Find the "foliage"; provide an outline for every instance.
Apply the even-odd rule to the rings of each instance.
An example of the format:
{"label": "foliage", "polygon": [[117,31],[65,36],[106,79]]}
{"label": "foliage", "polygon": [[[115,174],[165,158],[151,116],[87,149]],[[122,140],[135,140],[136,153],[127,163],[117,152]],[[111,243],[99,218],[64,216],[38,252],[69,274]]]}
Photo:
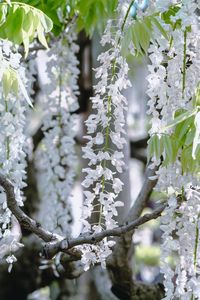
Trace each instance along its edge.
{"label": "foliage", "polygon": [[154,155],[157,159],[162,158],[163,163],[164,167],[174,163],[177,158],[180,160],[183,172],[189,173],[187,172],[195,173],[199,172],[200,164],[200,148],[199,143],[195,137],[198,133],[198,127],[195,121],[199,114],[200,108],[197,107],[191,111],[183,109],[176,111],[174,115],[174,120],[164,129],[174,128],[171,134],[166,133],[156,134],[152,135],[148,143],[148,160]]}
{"label": "foliage", "polygon": [[88,34],[92,35],[96,27],[100,32],[105,28],[106,20],[110,18],[114,18],[116,6],[117,6],[118,1],[116,0],[109,1],[105,0],[89,0],[86,2],[79,0],[78,0],[76,9],[78,10],[78,18],[77,22],[79,30],[84,29],[85,29]]}
{"label": "foliage", "polygon": [[35,33],[37,33],[38,38],[42,45],[47,48],[47,44],[45,36],[45,32],[46,33],[52,30],[52,21],[45,15],[39,10],[26,4],[16,2],[12,2],[10,6],[8,3],[0,3],[0,38],[7,39],[12,42],[18,45],[23,43],[25,51],[25,56],[29,55],[28,54],[29,48],[29,44],[33,41],[35,37]]}
{"label": "foliage", "polygon": [[153,38],[153,34],[154,26],[160,31],[161,35],[162,35],[167,39],[169,38],[167,32],[165,31],[156,15],[152,14],[154,15],[146,16],[145,16],[141,19],[136,19],[131,26],[129,26],[122,40],[122,52],[124,56],[125,56],[129,55],[130,51],[129,47],[126,46],[132,42],[134,46],[136,56],[140,56],[147,55],[151,40]]}
{"label": "foliage", "polygon": [[106,1],[108,0],[87,0],[89,1],[73,0],[65,0],[48,0],[44,1],[36,0],[20,0],[20,2],[26,3],[35,7],[43,11],[46,15],[50,17],[54,24],[53,28],[53,32],[56,36],[60,34],[68,22],[70,22],[74,15],[76,15],[76,20],[77,26],[79,31],[84,29],[88,35],[92,35],[95,29],[96,29],[102,32],[105,27],[106,22],[108,18],[112,18],[114,15],[118,0]]}

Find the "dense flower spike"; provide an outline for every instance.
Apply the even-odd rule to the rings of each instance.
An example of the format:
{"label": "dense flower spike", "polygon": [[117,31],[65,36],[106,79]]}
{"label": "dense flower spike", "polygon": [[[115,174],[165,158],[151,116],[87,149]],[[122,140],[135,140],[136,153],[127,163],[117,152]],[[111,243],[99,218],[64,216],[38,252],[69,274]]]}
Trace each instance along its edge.
{"label": "dense flower spike", "polygon": [[[8,178],[14,184],[16,200],[19,206],[23,206],[23,195],[21,190],[25,187],[24,179],[25,179],[25,156],[24,148],[25,136],[24,132],[25,118],[25,112],[27,105],[25,98],[28,97],[24,87],[24,82],[26,85],[25,69],[20,64],[21,56],[14,48],[10,42],[3,40],[0,43],[0,57],[1,65],[0,69],[1,82],[0,91],[1,95],[0,102],[0,172]],[[18,238],[12,233],[13,229],[12,215],[7,205],[5,192],[0,188],[0,257],[1,260],[5,255],[11,255],[6,258],[8,262],[12,267],[12,263],[16,261],[16,259],[12,253],[18,249],[21,245],[18,241]],[[19,91],[17,90],[21,87]]]}
{"label": "dense flower spike", "polygon": [[[119,178],[119,173],[123,172],[124,167],[123,154],[123,149],[126,142],[124,137],[125,131],[124,129],[125,121],[124,113],[127,109],[127,100],[122,94],[122,90],[127,88],[131,85],[128,79],[128,64],[121,54],[121,49],[120,40],[123,33],[124,14],[117,22],[117,24],[109,20],[101,41],[102,46],[110,45],[108,50],[99,55],[98,60],[100,65],[95,71],[95,76],[98,82],[94,88],[95,95],[92,99],[92,108],[93,112],[86,121],[87,133],[86,139],[88,140],[87,144],[83,149],[84,155],[83,157],[89,160],[88,167],[82,171],[87,174],[82,184],[88,190],[84,192],[85,198],[82,217],[83,225],[83,232],[97,232],[116,227],[117,223],[115,217],[118,215],[117,208],[124,205],[122,202],[117,200],[118,195],[122,190],[124,184]],[[88,270],[90,263],[100,262],[102,266],[105,266],[105,259],[110,253],[110,247],[112,243],[105,239],[97,246],[83,246],[83,254],[82,261]],[[119,5],[119,12],[124,8],[124,3]],[[96,221],[91,224],[90,218]]]}
{"label": "dense flower spike", "polygon": [[70,233],[70,225],[72,222],[71,207],[69,199],[75,175],[75,168],[77,159],[75,153],[75,142],[74,138],[76,133],[75,129],[76,117],[74,113],[78,107],[77,97],[78,93],[77,78],[79,73],[76,55],[78,51],[78,47],[75,43],[76,38],[76,34],[73,27],[67,30],[62,36],[51,48],[48,53],[47,73],[49,77],[49,82],[45,87],[44,93],[46,96],[44,100],[43,109],[44,113],[43,126],[44,138],[36,155],[36,162],[38,170],[38,181],[39,189],[42,200],[40,214],[39,218],[46,228],[58,234]]}
{"label": "dense flower spike", "polygon": [[[199,83],[200,70],[199,65],[199,51],[200,35],[198,23],[198,18],[196,14],[197,1],[191,1],[183,0],[176,13],[171,19],[175,24],[173,28],[165,24],[165,28],[170,31],[171,39],[168,41],[154,31],[154,40],[149,50],[151,62],[149,69],[150,73],[147,78],[149,83],[148,94],[150,98],[149,103],[149,113],[152,117],[152,126],[150,131],[150,135],[157,134],[159,137],[172,133],[174,128],[166,126],[172,122],[174,116],[174,112],[183,109],[192,110],[194,104],[193,99],[197,87]],[[181,163],[178,157],[175,163],[166,167],[161,167],[157,173],[159,180],[157,190],[164,192],[168,195],[168,206],[165,210],[161,227],[163,231],[162,260],[162,270],[164,274],[164,280],[166,295],[166,300],[179,299],[189,300],[199,299],[199,273],[198,269],[199,229],[199,203],[198,178],[190,174],[183,174]],[[161,11],[167,10],[170,4],[177,4],[170,1],[166,1],[164,6],[162,1],[157,1],[157,9]],[[155,155],[152,160],[154,165],[159,165],[162,161]],[[170,257],[174,258],[176,262],[176,268],[170,263]],[[164,161],[166,157],[166,152],[162,152]],[[181,23],[181,27],[176,25]]]}
{"label": "dense flower spike", "polygon": [[[199,211],[200,195],[198,186],[193,187],[190,183],[185,188],[184,192],[180,190],[183,188],[181,187],[168,188],[169,199],[168,202],[168,206],[165,211],[164,215],[161,220],[162,222],[161,229],[163,230],[162,261],[162,271],[164,274],[164,281],[166,292],[166,299],[174,299],[175,296],[178,299],[193,299],[199,299],[199,291],[200,287],[199,282],[199,244],[200,240],[199,235]],[[174,267],[173,263],[170,264],[170,257],[173,257],[176,262],[176,267]],[[178,183],[178,172],[171,180],[175,179]],[[188,176],[183,180],[188,183]]]}

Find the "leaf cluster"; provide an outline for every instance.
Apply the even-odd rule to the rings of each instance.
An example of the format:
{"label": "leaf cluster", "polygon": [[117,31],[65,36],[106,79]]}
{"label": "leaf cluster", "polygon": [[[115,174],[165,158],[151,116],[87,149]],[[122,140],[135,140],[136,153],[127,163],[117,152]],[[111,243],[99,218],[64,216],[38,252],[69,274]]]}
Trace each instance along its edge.
{"label": "leaf cluster", "polygon": [[[118,2],[117,0],[109,0],[111,1],[103,0],[55,0],[21,0],[19,1],[33,6],[39,9],[45,13],[53,22],[53,28],[52,32],[57,36],[61,33],[66,24],[72,20],[73,16],[76,16],[77,29],[80,31],[84,29],[87,34],[91,36],[95,30],[102,32],[108,19],[109,18],[113,18],[115,14],[115,10]],[[63,19],[59,18],[58,14],[62,15]]]}
{"label": "leaf cluster", "polygon": [[129,47],[126,46],[128,45],[133,44],[136,54],[136,56],[140,56],[147,55],[151,40],[153,36],[154,27],[156,27],[164,37],[164,38],[169,39],[167,32],[166,32],[161,24],[161,23],[157,17],[158,16],[154,14],[152,15],[143,17],[142,19],[136,19],[130,27],[126,31],[122,40],[122,52],[125,57],[129,54]]}
{"label": "leaf cluster", "polygon": [[29,45],[34,39],[36,33],[40,42],[44,47],[48,47],[46,42],[45,33],[51,31],[53,25],[51,19],[48,17],[41,11],[29,5],[17,2],[12,2],[10,6],[8,3],[0,3],[0,38],[9,40],[14,43],[19,45],[23,43],[25,51],[25,56],[27,56],[29,49]]}
{"label": "leaf cluster", "polygon": [[3,95],[6,101],[7,101],[8,96],[9,94],[13,94],[16,96],[18,96],[19,89],[20,89],[22,94],[23,94],[24,98],[31,107],[32,105],[32,104],[25,87],[17,71],[15,70],[11,67],[7,67],[4,71],[2,77],[2,81]]}
{"label": "leaf cluster", "polygon": [[173,164],[177,158],[181,162],[182,168],[183,173],[198,173],[200,169],[200,146],[197,139],[194,138],[199,134],[196,122],[196,118],[200,111],[200,107],[198,106],[191,111],[183,109],[178,109],[175,113],[173,122],[166,127],[166,129],[171,128],[175,130],[170,134],[165,133],[161,134],[153,134],[148,143],[148,159],[149,161],[154,155],[157,159],[161,158],[163,161],[163,165]]}

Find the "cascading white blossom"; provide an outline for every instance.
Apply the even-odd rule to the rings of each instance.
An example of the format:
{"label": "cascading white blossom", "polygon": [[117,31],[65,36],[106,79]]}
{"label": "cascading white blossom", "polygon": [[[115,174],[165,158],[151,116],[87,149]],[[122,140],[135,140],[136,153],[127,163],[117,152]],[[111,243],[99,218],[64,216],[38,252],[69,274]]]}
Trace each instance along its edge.
{"label": "cascading white blossom", "polygon": [[38,183],[41,200],[41,204],[39,218],[42,224],[51,231],[60,234],[65,234],[70,233],[72,220],[70,197],[75,175],[75,170],[77,159],[75,152],[75,134],[76,116],[74,113],[78,108],[77,94],[79,94],[78,89],[77,80],[79,72],[76,54],[79,49],[75,42],[77,37],[73,27],[65,31],[60,39],[52,46],[48,52],[47,74],[49,78],[49,82],[44,89],[45,98],[42,107],[44,114],[42,131],[43,129],[44,137],[37,151],[35,159],[38,171]]}
{"label": "cascading white blossom", "polygon": [[[5,40],[0,40],[0,74],[1,78],[0,93],[1,94],[0,101],[0,173],[10,180],[14,186],[14,189],[16,200],[19,206],[23,206],[24,197],[23,196],[22,190],[25,186],[25,169],[26,165],[25,160],[26,155],[24,151],[25,136],[24,132],[25,122],[25,113],[27,106],[27,98],[29,100],[24,86],[27,82],[25,74],[25,69],[20,65],[21,55],[16,50],[11,43]],[[12,263],[16,261],[15,257],[12,253],[16,251],[21,245],[19,242],[19,236],[13,233],[13,218],[11,212],[7,206],[6,196],[2,188],[0,188],[0,260],[7,255],[7,262],[10,264],[9,271],[12,267]],[[6,84],[5,85],[6,79],[2,76],[8,76],[9,80],[7,84],[11,84],[11,80],[16,79],[15,86],[19,84],[19,89],[18,93],[10,92],[5,94]]]}
{"label": "cascading white blossom", "polygon": [[[82,214],[83,232],[91,232],[95,233],[100,232],[106,229],[111,229],[117,226],[116,216],[118,215],[117,208],[123,206],[123,202],[117,200],[118,195],[122,190],[124,184],[119,178],[119,173],[122,173],[124,169],[124,159],[123,149],[126,142],[125,137],[125,128],[124,130],[125,120],[124,113],[127,109],[127,99],[122,95],[122,91],[130,86],[130,82],[128,78],[128,64],[121,54],[121,45],[120,41],[123,34],[123,24],[126,12],[124,9],[125,2],[119,4],[118,10],[122,15],[116,23],[111,20],[108,21],[107,26],[101,40],[101,46],[109,44],[109,49],[99,55],[98,60],[100,65],[95,71],[95,76],[98,81],[94,88],[94,97],[91,98],[92,102],[92,112],[86,122],[87,132],[87,136],[85,137],[88,141],[86,145],[83,149],[84,154],[83,157],[88,160],[88,167],[82,170],[86,175],[82,184],[87,190],[84,191],[85,198],[83,203]],[[85,270],[89,269],[91,264],[100,263],[104,267],[107,256],[111,254],[111,248],[114,244],[113,240],[109,242],[106,238],[96,245],[85,245],[80,247],[82,253],[82,262],[85,266]],[[130,22],[128,19],[126,25]]]}
{"label": "cascading white blossom", "polygon": [[[200,294],[199,273],[200,252],[199,245],[200,240],[199,233],[200,199],[199,186],[193,186],[189,183],[185,188],[183,193],[182,187],[179,182],[180,175],[177,168],[173,168],[176,173],[168,175],[168,189],[167,191],[169,196],[168,205],[161,219],[161,227],[163,234],[162,254],[161,261],[162,265],[161,270],[164,274],[164,281],[166,293],[166,299],[185,299],[183,300],[199,299]],[[189,176],[182,176],[182,181],[187,182],[191,179],[196,182],[195,178],[189,178]],[[175,180],[179,186],[171,185],[173,180]],[[170,257],[175,261],[170,263]],[[165,177],[165,186],[166,184],[166,175]]]}
{"label": "cascading white blossom", "polygon": [[[179,109],[185,109],[189,110],[193,108],[193,104],[192,100],[199,82],[200,70],[199,61],[199,48],[200,36],[198,20],[195,10],[200,4],[196,1],[192,1],[182,0],[179,11],[172,18],[173,22],[181,21],[181,25],[174,28],[170,33],[173,39],[168,41],[163,38],[159,33],[154,32],[154,40],[149,49],[151,64],[148,69],[150,73],[147,78],[149,84],[148,93],[150,98],[149,103],[149,113],[152,117],[152,126],[150,131],[150,135],[171,133],[173,128],[166,129],[166,125],[170,124],[173,119],[173,113]],[[166,295],[165,300],[179,299],[184,300],[200,299],[199,268],[199,199],[198,178],[191,174],[183,174],[181,163],[178,159],[174,164],[167,167],[160,167],[157,175],[159,179],[157,187],[157,190],[164,192],[168,195],[168,205],[161,220],[161,228],[163,232],[162,257],[162,265],[161,269],[164,274],[164,282]],[[166,1],[166,6],[160,6],[161,1],[157,1],[157,9],[164,11],[168,9],[172,1]],[[153,157],[152,161],[154,165],[160,165],[160,159]],[[169,26],[164,23],[165,28],[169,30]],[[175,263],[169,263],[173,257]]]}

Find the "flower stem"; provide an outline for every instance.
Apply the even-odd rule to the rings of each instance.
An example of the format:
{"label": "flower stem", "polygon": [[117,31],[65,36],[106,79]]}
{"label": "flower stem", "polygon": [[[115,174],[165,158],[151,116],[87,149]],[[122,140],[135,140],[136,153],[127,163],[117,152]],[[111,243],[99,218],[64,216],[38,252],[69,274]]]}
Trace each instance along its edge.
{"label": "flower stem", "polygon": [[[106,131],[105,144],[102,150],[106,152],[109,148],[109,142],[110,126],[110,122],[112,106],[112,98],[110,95],[108,98],[107,116],[108,122],[106,127]],[[126,22],[132,6],[134,4],[135,0],[132,0],[128,8],[123,21],[122,23],[121,30],[122,34],[124,31]],[[112,69],[111,67],[112,73],[111,82],[112,82],[116,74],[116,60],[114,59],[112,63]],[[98,225],[101,226],[102,224],[102,218],[103,206],[101,203],[100,208],[99,218]],[[102,188],[102,192],[106,191],[105,190],[105,177],[103,174],[101,181]],[[120,36],[117,42],[118,47],[119,45],[122,37]],[[104,170],[106,167],[106,160],[104,160],[103,165]]]}
{"label": "flower stem", "polygon": [[197,219],[196,228],[196,232],[195,241],[194,256],[194,267],[196,273],[197,261],[197,256],[198,246],[199,234],[198,221]]}
{"label": "flower stem", "polygon": [[184,94],[186,86],[186,62],[187,46],[187,29],[185,29],[184,34],[184,46],[183,61],[183,65],[182,74],[183,72],[182,81],[182,98],[184,98]]}
{"label": "flower stem", "polygon": [[[126,22],[132,6],[134,4],[135,0],[132,0],[129,6],[124,19],[121,27],[121,31],[123,32],[125,27]],[[120,39],[121,39],[120,37],[119,41],[120,43]]]}

